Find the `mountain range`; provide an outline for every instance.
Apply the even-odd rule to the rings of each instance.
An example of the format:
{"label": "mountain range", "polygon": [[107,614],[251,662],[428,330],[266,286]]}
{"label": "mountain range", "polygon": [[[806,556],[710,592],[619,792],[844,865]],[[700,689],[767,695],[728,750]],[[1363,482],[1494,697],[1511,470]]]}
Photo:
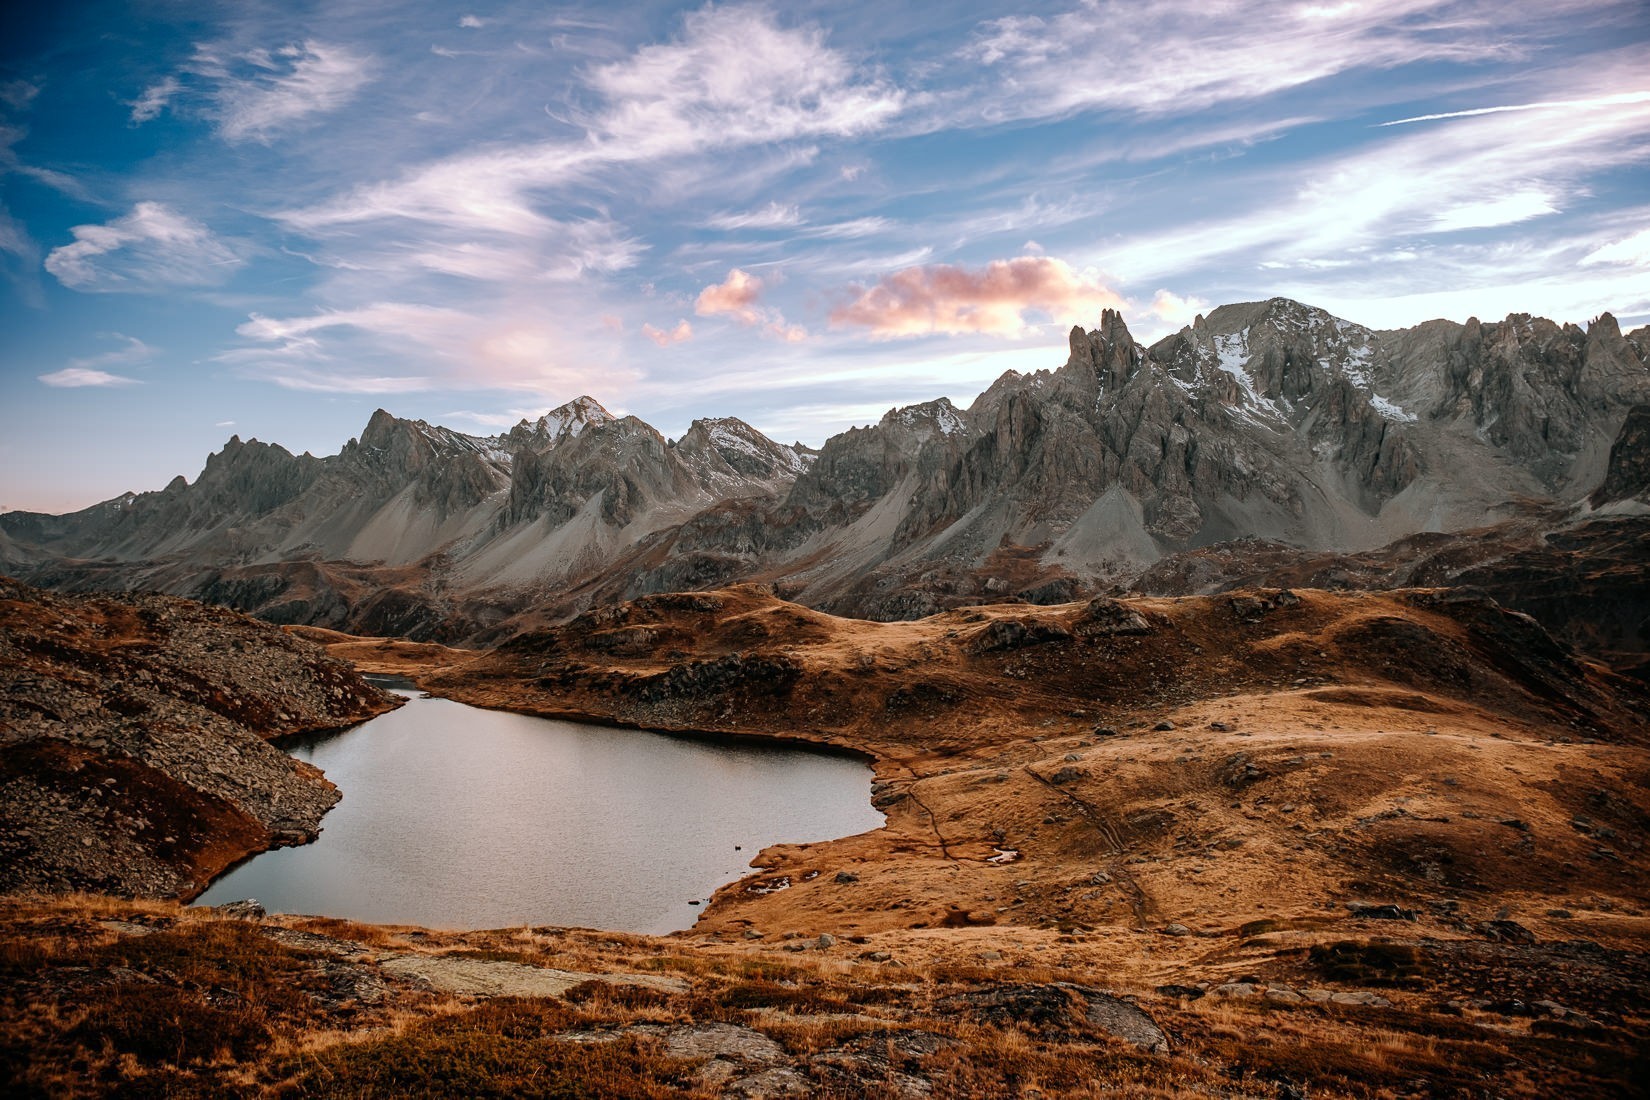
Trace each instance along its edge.
{"label": "mountain range", "polygon": [[474,436],[380,411],[338,454],[322,458],[235,436],[198,475],[61,516],[16,512],[0,516],[0,571],[64,590],[155,590],[235,606],[272,621],[433,640],[487,642],[618,599],[753,580],[819,610],[874,619],[910,619],[958,605],[1015,598],[1044,604],[1116,587],[1200,592],[1328,556],[1369,555],[1418,537],[1474,531],[1461,562],[1478,565],[1505,531],[1527,540],[1600,522],[1628,532],[1627,564],[1644,549],[1649,422],[1650,390],[1650,327],[1624,334],[1608,313],[1583,328],[1517,313],[1495,323],[1432,321],[1407,329],[1373,330],[1287,298],[1223,306],[1148,348],[1133,340],[1120,314],[1105,310],[1096,329],[1073,328],[1065,365],[1028,374],[1007,372],[964,410],[944,398],[890,411],[876,424],[834,435],[819,449],[777,443],[737,418],[698,419],[679,440],[584,396],[496,436]]}

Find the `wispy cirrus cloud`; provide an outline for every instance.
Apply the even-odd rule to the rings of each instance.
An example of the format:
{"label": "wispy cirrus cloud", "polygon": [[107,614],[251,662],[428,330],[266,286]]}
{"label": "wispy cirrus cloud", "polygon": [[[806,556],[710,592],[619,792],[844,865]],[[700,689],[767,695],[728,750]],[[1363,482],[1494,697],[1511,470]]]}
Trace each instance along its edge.
{"label": "wispy cirrus cloud", "polygon": [[1583,266],[1608,265],[1627,265],[1650,268],[1650,229],[1646,229],[1592,250],[1579,261]]}
{"label": "wispy cirrus cloud", "polygon": [[312,39],[271,49],[235,50],[222,44],[200,43],[179,74],[170,74],[147,87],[130,103],[132,124],[148,123],[181,99],[197,94],[205,99],[204,113],[213,120],[219,137],[229,142],[254,141],[267,143],[281,132],[343,108],[374,76],[377,62],[370,56],[342,46]]}
{"label": "wispy cirrus cloud", "polygon": [[[1251,201],[1233,200],[1229,216],[1133,236],[1104,249],[1105,265],[1130,280],[1158,279],[1242,255],[1258,266],[1305,256],[1322,268],[1392,251],[1392,241],[1412,245],[1431,236],[1515,225],[1560,214],[1586,198],[1597,175],[1650,161],[1650,99],[1632,99],[1603,110],[1581,109],[1531,113],[1464,113],[1423,128],[1380,131],[1394,136],[1364,144],[1354,150],[1291,164],[1284,175],[1257,169],[1249,178],[1233,177],[1226,182],[1233,196],[1255,195]],[[1576,82],[1622,83],[1633,65],[1617,57],[1571,75]]]}
{"label": "wispy cirrus cloud", "polygon": [[[349,309],[328,309],[283,318],[254,314],[235,331],[248,343],[217,355],[217,360],[289,389],[357,394],[493,388],[555,393],[580,385],[589,364],[570,352],[563,329],[529,305],[510,311],[474,311],[411,302],[381,301]],[[617,366],[606,373],[613,385],[623,385],[635,377],[635,371]],[[420,371],[385,370],[409,362],[420,363]]]}
{"label": "wispy cirrus cloud", "polygon": [[1018,336],[1032,324],[1031,315],[1040,314],[1058,322],[1092,319],[1102,308],[1123,306],[1123,298],[1099,280],[1098,272],[1079,272],[1062,260],[1046,256],[1025,256],[991,262],[979,269],[947,264],[916,266],[896,271],[871,285],[852,288],[852,298],[830,312],[832,326],[865,328],[874,336],[887,338],[939,333],[948,334],[974,333],[1002,336]]}
{"label": "wispy cirrus cloud", "polygon": [[1176,115],[1224,104],[1256,100],[1354,70],[1381,71],[1424,62],[1483,63],[1520,57],[1535,47],[1530,24],[1547,20],[1552,25],[1586,12],[1625,11],[1626,5],[1592,0],[1558,0],[1550,5],[1490,3],[1486,0],[1395,0],[1380,4],[1209,5],[1192,0],[1095,0],[1049,17],[1035,14],[1001,17],[982,24],[962,56],[993,68],[1008,85],[1002,94],[983,99],[987,117],[1045,117],[1086,109],[1108,109],[1150,115]]}
{"label": "wispy cirrus cloud", "polygon": [[27,109],[39,95],[40,85],[22,78],[0,83],[0,103],[15,111],[22,111]]}
{"label": "wispy cirrus cloud", "polygon": [[156,353],[154,349],[139,339],[119,333],[105,333],[102,338],[117,341],[121,346],[108,351],[72,359],[61,369],[36,376],[40,382],[55,388],[115,387],[139,384],[139,380],[126,375],[114,373],[104,368],[138,364],[151,360]]}
{"label": "wispy cirrus cloud", "polygon": [[723,213],[707,219],[706,226],[722,230],[765,229],[779,229],[800,226],[804,222],[799,208],[796,204],[783,205],[777,202],[771,202],[759,209],[735,213]]}
{"label": "wispy cirrus cloud", "polygon": [[1415,116],[1380,123],[1380,127],[1386,127],[1503,113],[1548,110],[1600,109],[1650,102],[1650,91],[1634,91],[1579,99],[1557,100],[1476,108]]}
{"label": "wispy cirrus cloud", "polygon": [[138,384],[138,380],[125,376],[118,375],[99,369],[79,367],[67,367],[57,371],[39,375],[38,379],[46,385],[57,388],[75,388],[121,386]]}
{"label": "wispy cirrus cloud", "polygon": [[93,292],[145,291],[220,283],[245,260],[201,223],[159,202],[139,202],[125,215],[100,225],[73,226],[74,242],[53,249],[45,258],[45,269],[70,289]]}
{"label": "wispy cirrus cloud", "polygon": [[157,118],[183,89],[183,84],[177,77],[170,75],[145,88],[137,98],[126,103],[131,109],[129,118],[132,123],[139,125]]}
{"label": "wispy cirrus cloud", "polygon": [[770,11],[757,7],[708,7],[685,16],[681,35],[672,42],[643,46],[626,59],[598,66],[585,73],[585,84],[602,102],[596,110],[573,110],[568,119],[584,131],[583,140],[539,142],[458,154],[429,164],[392,181],[360,187],[343,196],[280,215],[291,226],[310,233],[384,219],[403,219],[436,225],[511,233],[534,232],[544,223],[533,198],[538,191],[574,183],[605,166],[633,164],[727,148],[826,136],[847,137],[876,130],[901,110],[904,93],[882,81],[862,76],[845,56],[827,46],[819,28],[782,26]]}

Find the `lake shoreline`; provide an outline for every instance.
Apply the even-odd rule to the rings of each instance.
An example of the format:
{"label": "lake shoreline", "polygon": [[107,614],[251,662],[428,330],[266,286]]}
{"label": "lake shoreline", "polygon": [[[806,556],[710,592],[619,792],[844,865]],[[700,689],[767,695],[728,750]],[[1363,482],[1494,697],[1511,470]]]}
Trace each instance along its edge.
{"label": "lake shoreline", "polygon": [[[295,760],[321,769],[343,794],[314,842],[240,860],[191,900],[205,907],[252,897],[269,909],[383,923],[479,928],[531,923],[665,935],[693,930],[722,890],[761,870],[761,853],[772,846],[833,840],[882,827],[868,796],[876,775],[864,755],[804,740],[711,736],[503,708],[484,708],[423,690],[414,682],[395,686],[407,701],[376,728],[372,721],[330,736],[285,740]],[[653,809],[614,815],[616,804]]]}

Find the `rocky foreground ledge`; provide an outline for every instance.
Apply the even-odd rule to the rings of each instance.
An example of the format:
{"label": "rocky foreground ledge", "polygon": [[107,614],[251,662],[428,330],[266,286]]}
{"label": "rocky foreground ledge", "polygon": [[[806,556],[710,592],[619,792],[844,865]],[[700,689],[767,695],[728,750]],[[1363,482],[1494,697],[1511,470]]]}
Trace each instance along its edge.
{"label": "rocky foreground ledge", "polygon": [[190,898],[230,864],[264,849],[311,840],[339,792],[316,770],[267,743],[269,738],[348,726],[395,707],[397,698],[366,683],[353,668],[306,641],[236,613],[166,596],[84,597],[51,594],[0,577],[0,891],[86,889],[127,896]]}

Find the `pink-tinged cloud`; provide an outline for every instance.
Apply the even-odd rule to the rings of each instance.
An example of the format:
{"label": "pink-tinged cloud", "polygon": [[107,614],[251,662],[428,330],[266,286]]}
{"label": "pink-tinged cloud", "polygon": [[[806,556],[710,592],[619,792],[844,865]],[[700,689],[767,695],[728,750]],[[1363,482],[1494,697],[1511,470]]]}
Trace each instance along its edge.
{"label": "pink-tinged cloud", "polygon": [[763,331],[767,334],[789,343],[798,343],[807,340],[808,332],[802,325],[789,323],[785,321],[783,317],[779,317],[765,326]]}
{"label": "pink-tinged cloud", "polygon": [[696,300],[695,312],[700,316],[730,315],[745,325],[756,325],[764,319],[756,305],[764,285],[760,278],[734,267],[723,283],[706,286]]}
{"label": "pink-tinged cloud", "polygon": [[1122,298],[1091,273],[1079,273],[1063,261],[1048,256],[1025,256],[992,262],[978,270],[943,264],[913,266],[894,272],[868,287],[854,286],[854,299],[831,312],[832,325],[865,327],[878,337],[899,337],[934,333],[1016,335],[1028,328],[1027,313],[1041,313],[1060,323],[1092,320],[1102,308],[1122,306]]}
{"label": "pink-tinged cloud", "polygon": [[691,324],[685,320],[680,320],[674,328],[666,330],[658,328],[649,323],[644,323],[642,327],[642,333],[660,347],[667,347],[675,343],[685,342],[693,337],[693,330]]}

